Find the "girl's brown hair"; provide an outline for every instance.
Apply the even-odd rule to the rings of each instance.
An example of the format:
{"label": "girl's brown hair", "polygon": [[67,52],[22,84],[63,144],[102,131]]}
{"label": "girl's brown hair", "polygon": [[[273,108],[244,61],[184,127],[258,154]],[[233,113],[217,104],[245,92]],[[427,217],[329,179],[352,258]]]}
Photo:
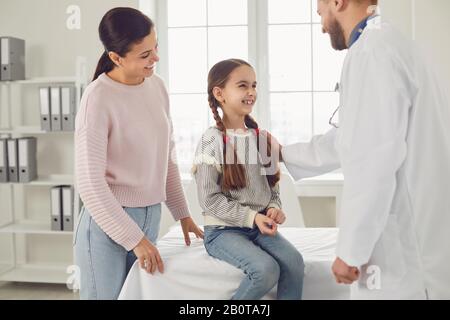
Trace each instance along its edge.
{"label": "girl's brown hair", "polygon": [[[247,187],[247,178],[244,166],[237,161],[237,156],[236,151],[228,142],[225,126],[219,114],[218,109],[221,105],[219,101],[214,97],[213,90],[215,87],[224,88],[229,79],[231,73],[239,67],[244,65],[253,68],[250,64],[243,60],[237,59],[228,59],[215,64],[211,69],[208,75],[208,101],[215,120],[217,128],[222,132],[223,140],[223,155],[224,163],[222,164],[223,174],[221,184],[223,191],[236,190]],[[249,114],[245,118],[245,124],[249,129],[253,129],[257,136],[257,147],[259,153],[260,141],[261,136],[267,140],[267,147],[266,154],[261,155],[265,160],[268,156],[271,160],[271,136],[267,133],[267,137],[259,133],[258,124]],[[274,175],[266,175],[269,185],[273,188],[280,179],[280,170],[276,162],[277,170]],[[271,161],[263,166],[267,168],[272,166]]]}

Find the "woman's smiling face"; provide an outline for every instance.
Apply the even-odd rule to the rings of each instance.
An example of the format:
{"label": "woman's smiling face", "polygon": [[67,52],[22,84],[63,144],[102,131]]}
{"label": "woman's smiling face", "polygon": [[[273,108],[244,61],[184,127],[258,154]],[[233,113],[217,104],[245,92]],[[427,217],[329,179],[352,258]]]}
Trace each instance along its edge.
{"label": "woman's smiling face", "polygon": [[155,70],[156,64],[159,60],[158,51],[158,45],[157,36],[155,28],[153,28],[150,34],[144,38],[143,38],[141,42],[134,44],[131,49],[122,59],[122,64],[123,70],[129,78],[143,78],[152,76]]}

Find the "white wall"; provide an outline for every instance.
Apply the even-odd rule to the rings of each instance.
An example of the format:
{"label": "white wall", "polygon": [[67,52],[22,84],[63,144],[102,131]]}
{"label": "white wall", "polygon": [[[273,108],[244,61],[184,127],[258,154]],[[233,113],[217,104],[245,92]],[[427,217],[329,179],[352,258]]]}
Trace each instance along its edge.
{"label": "white wall", "polygon": [[446,0],[380,0],[381,13],[387,20],[399,29],[407,36],[415,41],[419,47],[433,63],[438,76],[443,80],[443,85],[450,91],[450,36],[447,34],[450,29],[450,19],[447,17],[450,12],[450,1]]}
{"label": "white wall", "polygon": [[412,24],[412,0],[380,0],[379,4],[382,17],[387,20],[400,30],[407,36],[412,39],[412,33],[413,29]]}
{"label": "white wall", "polygon": [[450,13],[450,0],[415,0],[415,39],[421,48],[427,55],[433,63],[436,71],[447,89],[446,92],[450,92],[450,37],[449,33],[450,29],[450,20],[448,16]]}
{"label": "white wall", "polygon": [[[111,8],[119,6],[127,6],[137,8],[140,0],[28,0],[1,0],[0,21],[0,36],[15,36],[26,40],[26,77],[59,76],[67,76],[74,75],[75,69],[75,60],[77,56],[85,56],[88,60],[88,75],[93,75],[96,64],[103,50],[98,37],[98,25],[103,15]],[[81,10],[81,30],[67,30],[66,21],[69,16],[66,12],[69,5],[78,5]]]}

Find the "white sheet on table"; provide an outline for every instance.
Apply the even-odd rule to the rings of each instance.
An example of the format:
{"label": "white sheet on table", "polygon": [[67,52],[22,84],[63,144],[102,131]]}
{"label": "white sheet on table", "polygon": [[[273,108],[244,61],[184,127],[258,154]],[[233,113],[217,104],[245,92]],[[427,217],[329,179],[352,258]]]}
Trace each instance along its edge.
{"label": "white sheet on table", "polygon": [[[173,228],[163,237],[159,241],[157,246],[164,262],[165,269],[164,274],[157,273],[151,275],[140,269],[137,261],[133,266],[123,286],[119,299],[156,299],[179,300],[189,299],[222,300],[230,299],[245,275],[242,271],[226,263],[208,255],[201,240],[193,239],[190,247],[185,246],[181,228],[178,226]],[[331,272],[331,266],[335,257],[335,245],[337,237],[337,229],[331,228],[314,229],[310,228],[280,228],[279,231],[302,253],[306,266],[303,293],[303,299],[349,299],[350,290],[348,286],[337,285]],[[272,300],[276,297],[275,288],[263,298]]]}

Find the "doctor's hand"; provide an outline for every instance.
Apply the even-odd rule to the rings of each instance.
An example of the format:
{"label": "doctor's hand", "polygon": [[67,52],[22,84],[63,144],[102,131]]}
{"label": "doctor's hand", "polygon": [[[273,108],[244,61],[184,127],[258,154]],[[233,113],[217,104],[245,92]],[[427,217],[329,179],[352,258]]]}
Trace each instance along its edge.
{"label": "doctor's hand", "polygon": [[255,215],[255,219],[254,221],[261,233],[264,235],[274,236],[276,234],[277,230],[277,225],[275,221],[271,218],[270,218],[265,215],[259,213]]}
{"label": "doctor's hand", "polygon": [[182,219],[180,221],[183,232],[186,245],[189,246],[191,243],[189,232],[191,232],[195,234],[198,240],[198,238],[204,239],[204,233],[195,223],[191,217],[187,217]]}
{"label": "doctor's hand", "polygon": [[141,268],[152,274],[158,269],[160,273],[164,273],[164,266],[161,258],[159,252],[155,246],[144,236],[138,244],[133,250],[134,253],[138,259]]}
{"label": "doctor's hand", "polygon": [[266,216],[272,219],[278,224],[282,224],[285,222],[286,218],[285,214],[284,213],[281,209],[273,208],[269,208],[267,211],[267,212]]}
{"label": "doctor's hand", "polygon": [[334,262],[332,267],[332,271],[335,277],[337,283],[351,284],[355,281],[358,280],[360,273],[359,269],[356,267],[352,267],[347,265],[344,261],[337,257]]}

